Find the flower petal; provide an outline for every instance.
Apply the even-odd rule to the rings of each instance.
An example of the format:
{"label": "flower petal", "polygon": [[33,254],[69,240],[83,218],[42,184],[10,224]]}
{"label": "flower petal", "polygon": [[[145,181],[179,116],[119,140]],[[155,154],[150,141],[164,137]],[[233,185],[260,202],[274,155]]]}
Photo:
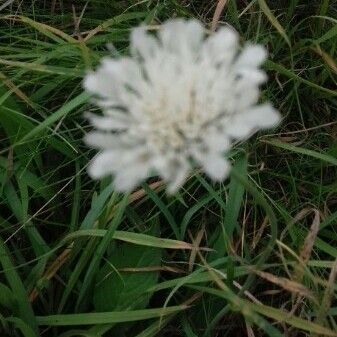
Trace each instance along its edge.
{"label": "flower petal", "polygon": [[150,170],[148,165],[144,163],[139,163],[135,162],[134,164],[124,168],[123,170],[118,171],[115,177],[113,182],[116,190],[123,192],[130,191],[134,189],[142,180],[147,178]]}
{"label": "flower petal", "polygon": [[242,113],[238,114],[233,119],[227,129],[227,133],[232,137],[236,139],[241,139],[245,138],[258,129],[270,128],[275,126],[279,123],[280,119],[280,114],[268,103],[256,106]]}
{"label": "flower petal", "polygon": [[169,194],[173,194],[174,193],[181,188],[187,177],[189,172],[189,166],[187,162],[185,161],[181,161],[180,164],[175,167],[170,174],[170,175],[167,186],[167,190]]}
{"label": "flower petal", "polygon": [[107,133],[93,131],[85,135],[84,140],[86,144],[96,148],[109,150],[107,149],[117,149],[121,147],[121,140],[119,136],[119,135]]}
{"label": "flower petal", "polygon": [[208,37],[203,45],[201,54],[204,60],[209,61],[216,64],[227,64],[231,63],[235,56],[237,52],[238,40],[238,35],[233,29],[226,27],[220,29],[215,33]]}
{"label": "flower petal", "polygon": [[132,54],[136,56],[140,55],[142,58],[146,60],[154,57],[159,47],[157,39],[156,39],[148,33],[144,27],[140,27],[133,30],[130,37],[131,41],[131,50]]}
{"label": "flower petal", "polygon": [[110,109],[110,115],[108,116],[100,116],[92,114],[87,114],[87,118],[89,119],[91,124],[96,128],[102,130],[116,130],[114,131],[126,129],[130,126],[131,121],[129,117],[125,114],[123,115],[119,113],[113,114]]}
{"label": "flower petal", "polygon": [[236,66],[239,67],[259,67],[265,60],[267,56],[267,52],[265,48],[263,46],[259,45],[253,45],[249,44],[244,47],[239,56],[236,62]]}
{"label": "flower petal", "polygon": [[115,168],[114,168],[117,163],[118,163],[119,159],[118,151],[108,150],[109,151],[104,151],[96,155],[88,168],[88,173],[93,179],[97,179],[111,174],[114,172]]}
{"label": "flower petal", "polygon": [[175,53],[176,54],[188,58],[196,54],[200,47],[203,39],[204,33],[204,29],[200,22],[195,20],[174,19],[176,20],[170,20],[165,23],[159,33],[159,36],[164,50]]}
{"label": "flower petal", "polygon": [[229,162],[225,159],[223,157],[221,154],[214,153],[210,153],[204,157],[201,163],[204,170],[207,175],[212,179],[217,181],[221,181],[225,179],[227,177],[230,170],[230,166]]}

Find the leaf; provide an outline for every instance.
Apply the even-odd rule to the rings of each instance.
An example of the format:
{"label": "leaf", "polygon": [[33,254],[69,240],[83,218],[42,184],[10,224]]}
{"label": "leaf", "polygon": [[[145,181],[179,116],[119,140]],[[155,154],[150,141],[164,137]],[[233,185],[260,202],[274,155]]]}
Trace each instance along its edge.
{"label": "leaf", "polygon": [[87,268],[83,282],[78,297],[77,301],[76,308],[80,308],[83,304],[88,293],[90,288],[92,287],[94,278],[99,267],[100,262],[110,243],[117,228],[120,224],[123,218],[124,212],[128,202],[129,195],[125,194],[121,202],[119,203],[118,208],[114,217],[109,225],[109,227],[105,235],[95,249],[95,253],[92,258]]}
{"label": "leaf", "polygon": [[289,39],[284,29],[281,25],[277,19],[273,14],[266,3],[265,0],[258,0],[259,5],[261,9],[266,16],[270,22],[276,29],[279,33],[284,39],[289,46],[291,46],[290,40]]}
{"label": "leaf", "polygon": [[0,305],[13,311],[14,311],[15,307],[15,303],[14,296],[12,292],[7,286],[2,283],[0,283]]}
{"label": "leaf", "polygon": [[172,314],[186,309],[189,306],[183,305],[174,306],[163,308],[157,308],[141,310],[127,311],[104,312],[100,313],[88,313],[76,314],[62,315],[40,316],[36,317],[38,325],[57,326],[86,325],[130,322],[154,318],[160,317]]}
{"label": "leaf", "polygon": [[[234,230],[237,226],[237,221],[242,204],[244,192],[244,186],[237,180],[231,177],[229,188],[228,198],[226,203],[224,223],[222,225],[222,231],[223,235],[220,235],[213,247],[217,252],[210,255],[212,259],[218,258],[224,256],[225,252],[228,252]],[[234,168],[241,174],[245,176],[247,175],[247,158],[243,157],[236,161]]]}
{"label": "leaf", "polygon": [[[116,230],[113,235],[113,239],[144,246],[161,248],[168,249],[183,249],[190,250],[194,249],[193,245],[189,243],[182,241],[162,238],[146,234],[124,231],[120,231]],[[62,241],[63,242],[71,241],[77,238],[85,236],[98,237],[104,237],[107,231],[108,230],[102,229],[89,229],[85,230],[79,230],[72,233],[66,236]]]}
{"label": "leaf", "polygon": [[[17,139],[22,138],[28,130],[31,130],[32,126],[30,122],[25,118],[22,117],[22,112],[20,111],[20,107],[16,103],[14,99],[10,96],[10,92],[6,91],[3,87],[0,87],[0,102],[0,125],[3,129],[8,138],[9,143],[13,145]],[[35,153],[38,145],[35,141],[35,143],[31,142],[32,143],[22,144],[14,149],[14,153],[20,160],[23,166],[28,166],[32,158],[32,154],[34,154],[34,159],[38,164],[38,165],[42,162],[40,156]]]}
{"label": "leaf", "polygon": [[37,331],[35,316],[31,306],[28,300],[28,297],[22,281],[19,276],[11,261],[11,259],[6,247],[2,240],[0,240],[0,262],[3,268],[3,272],[12,291],[15,296],[18,308],[17,309],[19,317],[34,331]]}
{"label": "leaf", "polygon": [[159,336],[158,334],[176,315],[176,313],[173,314],[162,318],[161,318],[150,325],[144,330],[135,336],[136,337],[150,337]]}
{"label": "leaf", "polygon": [[37,337],[37,335],[28,324],[21,319],[16,317],[8,317],[10,318],[6,318],[6,321],[11,323],[13,324],[15,328],[19,329],[24,337]]}
{"label": "leaf", "polygon": [[56,75],[56,74],[74,78],[83,77],[84,71],[85,70],[80,70],[72,68],[68,68],[56,66],[52,66],[35,63],[31,62],[13,61],[0,58],[0,64],[2,64],[8,66],[21,68],[39,72],[51,74]]}
{"label": "leaf", "polygon": [[285,143],[278,140],[269,140],[264,142],[280,148],[297,153],[306,155],[315,158],[333,165],[337,165],[337,159],[329,155],[304,148]]}
{"label": "leaf", "polygon": [[[144,268],[161,265],[161,249],[146,247],[141,247],[125,243],[117,245],[108,259],[108,261],[99,272],[96,281],[96,285],[94,289],[94,306],[97,311],[106,311],[128,309],[141,309],[146,307],[150,298],[150,294],[145,291],[157,283],[159,271],[132,271],[133,268]],[[124,268],[127,268],[131,271],[120,271]]]}
{"label": "leaf", "polygon": [[290,70],[279,64],[275,63],[270,60],[267,60],[264,65],[267,70],[273,70],[291,79],[298,81],[307,85],[312,88],[314,88],[327,94],[333,97],[337,95],[337,91],[323,87],[315,83],[305,79],[299,76]]}
{"label": "leaf", "polygon": [[83,221],[80,226],[80,229],[90,229],[93,225],[94,223],[102,212],[104,207],[107,200],[113,192],[114,188],[112,184],[110,184],[101,192],[99,196],[95,198],[95,195],[93,195],[93,199],[91,208],[85,217]]}
{"label": "leaf", "polygon": [[[237,310],[241,312],[245,316],[250,316],[256,314],[256,313],[275,320],[275,321],[280,322],[286,323],[289,325],[302,330],[327,336],[337,336],[337,333],[331,330],[307,320],[298,317],[294,315],[290,315],[289,312],[269,306],[261,304],[252,303],[247,300],[236,298],[238,299],[232,302],[237,306]],[[193,286],[193,288],[227,299],[228,299],[227,294],[223,291],[211,288],[198,286]]]}
{"label": "leaf", "polygon": [[334,26],[322,36],[315,41],[318,44],[320,44],[330,39],[335,37],[337,34],[337,25]]}
{"label": "leaf", "polygon": [[42,122],[34,128],[29,132],[25,134],[25,136],[20,139],[16,145],[16,146],[29,140],[33,138],[50,127],[54,123],[68,114],[68,113],[77,108],[81,105],[87,102],[90,96],[90,95],[85,92],[83,92],[64,105],[48,117]]}
{"label": "leaf", "polygon": [[179,238],[180,235],[178,227],[176,222],[173,216],[168,207],[161,199],[148,185],[144,183],[142,186],[145,191],[147,194],[153,201],[158,207],[163,215],[164,215],[172,229],[176,237]]}

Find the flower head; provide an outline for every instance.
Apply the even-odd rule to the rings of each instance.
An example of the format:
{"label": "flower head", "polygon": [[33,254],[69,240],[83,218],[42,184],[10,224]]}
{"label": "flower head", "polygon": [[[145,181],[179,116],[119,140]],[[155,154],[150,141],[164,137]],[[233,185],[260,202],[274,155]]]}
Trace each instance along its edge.
{"label": "flower head", "polygon": [[259,87],[266,79],[266,75],[260,68],[266,57],[266,50],[260,45],[246,44],[240,53],[237,34],[229,28],[223,28],[206,38],[203,26],[196,20],[177,19],[166,22],[155,37],[142,27],[134,29],[131,35],[131,57],[105,58],[97,70],[87,75],[84,84],[85,88],[96,96],[96,102],[103,112],[103,116],[93,115],[88,116],[95,130],[86,135],[87,144],[99,149],[100,153],[93,159],[88,172],[94,179],[107,175],[113,175],[116,189],[122,191],[131,190],[154,172],[167,182],[169,192],[174,192],[181,186],[194,166],[201,166],[205,173],[214,180],[221,181],[227,177],[230,166],[224,155],[230,148],[233,140],[243,140],[257,130],[275,126],[280,118],[279,114],[269,103],[257,104],[259,96]]}

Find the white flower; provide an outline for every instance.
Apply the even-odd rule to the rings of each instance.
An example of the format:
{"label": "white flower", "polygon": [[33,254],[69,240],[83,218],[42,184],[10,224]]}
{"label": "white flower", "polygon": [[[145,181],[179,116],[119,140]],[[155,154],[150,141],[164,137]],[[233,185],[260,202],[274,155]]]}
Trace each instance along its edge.
{"label": "white flower", "polygon": [[86,136],[86,143],[100,150],[99,154],[94,158],[88,172],[94,179],[107,175],[113,175],[115,188],[120,191],[130,191],[154,172],[167,182],[169,192],[174,192],[181,186],[194,166],[200,166],[212,180],[221,181],[227,177],[230,166],[224,155],[230,148],[233,141],[245,139],[257,130],[275,126],[280,119],[279,113],[268,103],[258,105],[259,85],[266,80],[266,75],[260,68],[266,57],[266,51],[262,46],[246,44],[240,53],[237,34],[229,28],[223,28],[206,39],[204,27],[196,20],[175,19],[164,23],[156,36],[149,33],[142,27],[134,29],[131,35],[131,57],[105,58],[97,70],[87,75],[84,84],[85,88],[96,96],[96,102],[103,112],[103,116],[90,115],[89,119],[96,130]]}

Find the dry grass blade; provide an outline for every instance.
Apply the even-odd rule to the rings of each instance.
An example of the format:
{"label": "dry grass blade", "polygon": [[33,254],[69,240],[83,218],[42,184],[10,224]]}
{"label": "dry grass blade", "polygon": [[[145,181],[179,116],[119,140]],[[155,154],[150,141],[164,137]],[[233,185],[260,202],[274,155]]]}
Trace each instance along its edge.
{"label": "dry grass blade", "polygon": [[284,39],[289,46],[291,46],[290,40],[289,39],[284,29],[281,25],[277,19],[273,14],[266,3],[265,0],[258,0],[260,7],[263,12],[267,17],[270,22],[276,29],[279,33]]}
{"label": "dry grass blade", "polygon": [[283,277],[278,277],[270,273],[252,269],[254,273],[258,275],[260,277],[274,284],[279,286],[284,289],[292,293],[303,296],[307,298],[314,299],[314,297],[311,291],[301,284]]}
{"label": "dry grass blade", "polygon": [[254,250],[256,247],[261,238],[266,227],[268,223],[268,217],[265,217],[261,225],[258,230],[256,235],[254,237],[252,241],[251,248]]}
{"label": "dry grass blade", "polygon": [[[73,244],[72,244],[66,248],[52,263],[46,271],[42,279],[47,281],[54,277],[58,271],[61,267],[68,259],[70,255],[72,248]],[[38,289],[34,288],[31,292],[29,296],[29,301],[32,302],[36,299],[39,293]]]}
{"label": "dry grass blade", "polygon": [[216,30],[221,14],[225,7],[228,1],[229,0],[219,0],[214,13],[211,26],[211,31],[213,32]]}
{"label": "dry grass blade", "polygon": [[321,57],[326,65],[336,74],[337,74],[337,66],[335,62],[331,56],[327,53],[321,49],[321,47],[317,46],[319,47],[311,47],[311,51],[312,50]]}
{"label": "dry grass blade", "polygon": [[296,265],[294,272],[294,280],[301,282],[302,279],[304,274],[305,267],[309,260],[312,252],[317,235],[319,230],[320,222],[320,214],[318,210],[316,209],[311,209],[314,213],[314,218],[312,224],[311,224],[309,232],[306,237],[303,245],[299,255],[300,261],[301,262]]}
{"label": "dry grass blade", "polygon": [[15,0],[8,0],[4,2],[0,7],[0,11],[1,11],[12,4]]}
{"label": "dry grass blade", "polygon": [[[337,276],[337,259],[336,259],[330,273],[327,287],[326,287],[322,301],[320,305],[320,308],[316,318],[315,323],[319,324],[323,324],[324,322],[324,318],[327,317],[329,309],[330,309],[333,298],[334,292],[335,283]],[[314,335],[315,337],[318,336]]]}
{"label": "dry grass blade", "polygon": [[29,106],[33,108],[34,108],[34,104],[33,104],[25,93],[20,89],[8,78],[1,72],[0,73],[0,80],[2,80],[5,85],[13,92],[15,93],[17,97],[18,97]]}
{"label": "dry grass blade", "polygon": [[9,15],[4,17],[1,19],[5,19],[25,23],[31,26],[39,31],[43,34],[47,32],[49,32],[63,39],[68,42],[73,43],[77,43],[77,40],[61,30],[55,27],[39,22],[33,20],[28,17],[15,15]]}
{"label": "dry grass blade", "polygon": [[250,324],[246,321],[245,324],[246,324],[247,336],[248,337],[255,337],[254,331],[253,330]]}
{"label": "dry grass blade", "polygon": [[191,272],[192,272],[195,259],[202,239],[204,235],[205,231],[204,226],[198,233],[196,238],[194,241],[192,235],[189,231],[189,235],[192,241],[194,249],[191,250],[191,255],[190,255],[188,271]]}
{"label": "dry grass blade", "polygon": [[[147,194],[143,188],[140,189],[132,193],[129,197],[129,202],[131,203],[141,199],[142,198]],[[159,180],[148,185],[151,190],[156,191],[159,189],[164,186],[164,181],[160,180]],[[118,205],[114,206],[116,207],[113,207],[107,219],[107,221],[110,221],[113,217],[115,212],[118,207]]]}

